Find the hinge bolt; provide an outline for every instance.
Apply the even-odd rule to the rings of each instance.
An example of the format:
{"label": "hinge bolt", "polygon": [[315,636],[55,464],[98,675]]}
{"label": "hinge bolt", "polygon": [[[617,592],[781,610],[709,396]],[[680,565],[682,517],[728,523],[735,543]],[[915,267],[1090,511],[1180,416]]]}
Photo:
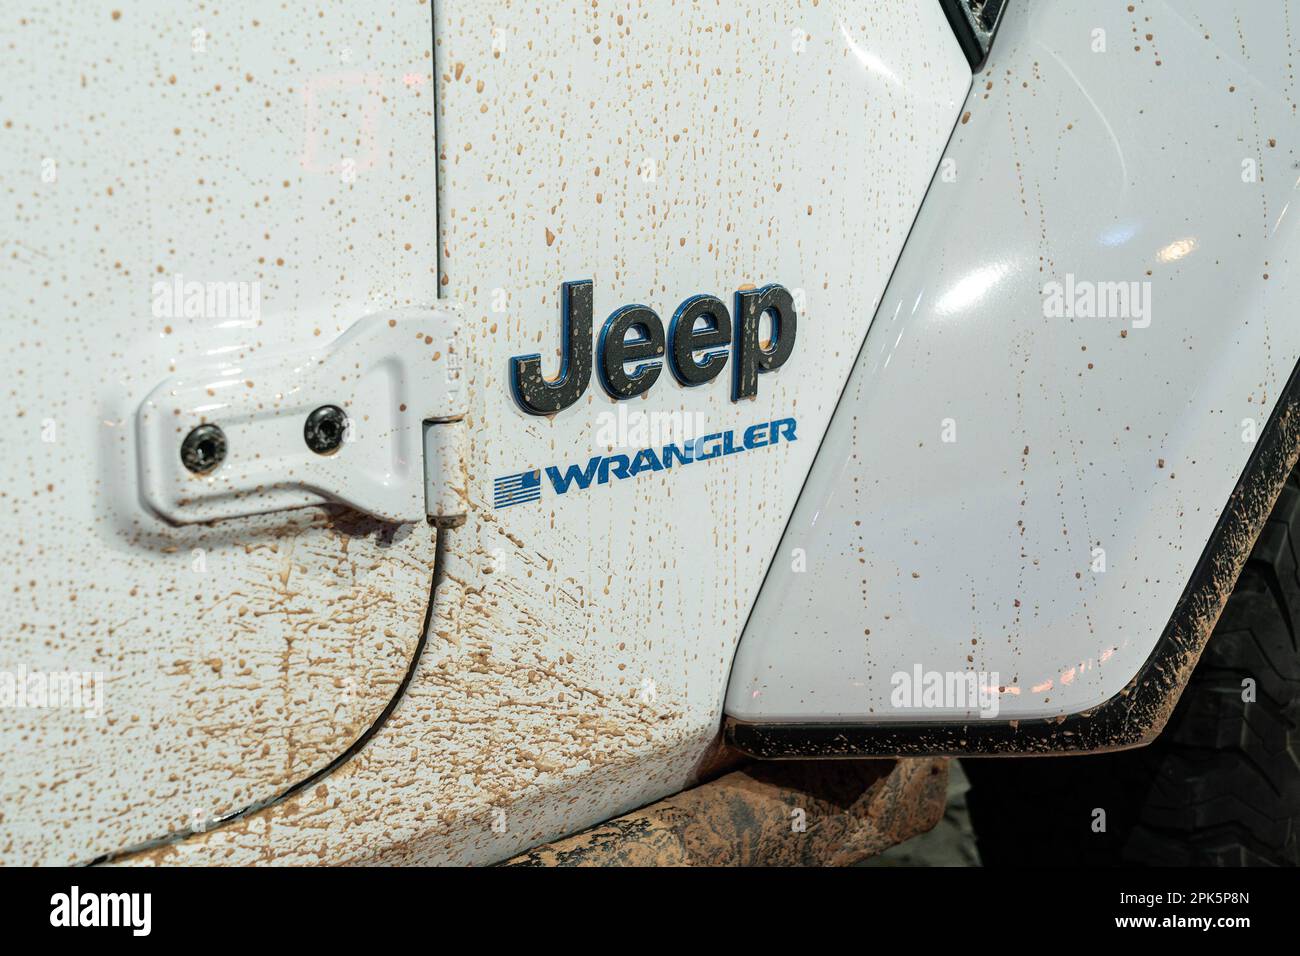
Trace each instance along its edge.
{"label": "hinge bolt", "polygon": [[306,443],[311,450],[319,454],[325,455],[336,451],[343,443],[348,421],[346,414],[338,406],[326,405],[316,409],[308,416],[304,428],[304,436]]}
{"label": "hinge bolt", "polygon": [[217,425],[205,424],[196,427],[185,437],[181,449],[181,461],[190,472],[197,474],[205,474],[212,471],[224,461],[227,451],[227,442],[223,431]]}

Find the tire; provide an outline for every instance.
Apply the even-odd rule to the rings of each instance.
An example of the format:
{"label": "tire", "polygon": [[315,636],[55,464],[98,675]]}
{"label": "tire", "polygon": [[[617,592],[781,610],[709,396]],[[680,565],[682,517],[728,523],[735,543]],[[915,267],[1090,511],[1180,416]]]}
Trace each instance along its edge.
{"label": "tire", "polygon": [[[963,761],[972,785],[968,802],[980,854],[985,865],[1115,865],[1204,866],[1300,865],[1300,572],[1300,468],[1290,475],[1163,734],[1147,747],[1113,754]],[[1093,832],[1098,809],[1105,811],[1105,832]],[[1243,701],[1247,680],[1254,680],[1255,700]]]}

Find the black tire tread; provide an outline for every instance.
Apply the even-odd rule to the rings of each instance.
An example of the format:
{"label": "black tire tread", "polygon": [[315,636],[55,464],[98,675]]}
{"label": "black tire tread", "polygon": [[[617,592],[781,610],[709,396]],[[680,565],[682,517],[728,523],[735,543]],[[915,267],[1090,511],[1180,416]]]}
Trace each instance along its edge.
{"label": "black tire tread", "polygon": [[[1130,865],[1189,866],[1300,865],[1300,590],[1300,468],[1289,477],[1251,553],[1208,644],[1163,733],[1147,748],[1111,754],[1054,758],[1020,758],[964,761],[972,785],[968,805],[984,865]],[[1105,809],[1106,833],[1092,832],[1093,813]],[[1243,680],[1255,680],[1255,701],[1243,701]]]}

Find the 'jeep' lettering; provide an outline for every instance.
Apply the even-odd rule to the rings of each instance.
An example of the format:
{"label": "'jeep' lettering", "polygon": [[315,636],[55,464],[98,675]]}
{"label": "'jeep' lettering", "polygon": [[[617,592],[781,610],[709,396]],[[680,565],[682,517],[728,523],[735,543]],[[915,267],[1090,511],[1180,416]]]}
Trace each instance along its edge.
{"label": "'jeep' lettering", "polygon": [[585,281],[563,283],[561,292],[562,358],[559,376],[553,380],[545,380],[541,373],[541,355],[535,354],[513,357],[510,361],[512,390],[519,405],[531,414],[540,415],[555,413],[572,405],[585,391],[589,382],[592,364],[592,282]]}
{"label": "'jeep' lettering", "polygon": [[[612,312],[599,334],[597,367],[603,389],[615,400],[627,400],[648,391],[660,377],[665,356],[673,376],[682,386],[702,386],[717,377],[728,362],[728,345],[733,366],[732,401],[757,396],[759,373],[778,370],[792,355],[797,333],[797,318],[793,297],[784,287],[775,284],[735,292],[735,323],[722,300],[710,295],[694,295],[683,302],[675,312],[666,337],[660,316],[646,305],[626,305]],[[537,353],[513,357],[510,362],[511,389],[519,406],[530,414],[548,416],[571,406],[587,391],[593,364],[593,286],[590,280],[563,283],[561,291],[561,363],[557,378],[543,378],[541,356]],[[772,340],[759,342],[759,325],[765,313],[772,317]]]}

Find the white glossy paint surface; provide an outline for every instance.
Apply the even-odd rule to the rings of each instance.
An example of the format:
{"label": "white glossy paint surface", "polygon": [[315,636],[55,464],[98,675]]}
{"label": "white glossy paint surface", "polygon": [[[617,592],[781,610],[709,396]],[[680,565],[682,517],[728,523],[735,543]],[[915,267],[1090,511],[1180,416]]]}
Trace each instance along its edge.
{"label": "white glossy paint surface", "polygon": [[[914,722],[975,718],[980,711],[953,698],[934,706],[898,706],[896,673],[973,671],[991,676],[1002,720],[1076,713],[1109,699],[1139,670],[1165,625],[1300,353],[1295,200],[1300,136],[1292,72],[1293,40],[1283,5],[1206,3],[1060,4],[1014,4],[941,165],[955,175],[936,179],[871,330],[738,651],[726,705],[729,716],[752,721]],[[1073,282],[1137,282],[1150,291],[1150,309],[1124,317],[1053,316],[1044,289]],[[793,570],[795,548],[806,553],[806,572]]]}
{"label": "white glossy paint surface", "polygon": [[[693,779],[718,737],[727,676],[745,617],[967,90],[970,73],[936,3],[831,1],[800,5],[781,2],[600,4],[577,0],[530,5],[444,0],[435,5],[440,157],[441,295],[464,304],[468,388],[467,523],[448,535],[447,569],[425,654],[402,704],[360,755],[297,802],[192,840],[148,859],[241,861],[340,859],[473,863],[497,860],[674,792]],[[558,368],[560,284],[592,278],[597,326],[619,305],[644,302],[667,322],[681,300],[704,291],[729,299],[745,283],[779,282],[801,295],[798,343],[786,367],[760,377],[756,400],[732,404],[728,372],[707,386],[684,389],[666,372],[644,398],[616,405],[593,379],[577,405],[549,418],[526,416],[512,401],[507,374],[510,357],[541,352],[547,375]],[[494,510],[494,478],[619,450],[601,414],[685,412],[708,434],[795,415],[797,441],[558,495],[544,487],[541,500]]]}
{"label": "white glossy paint surface", "polygon": [[[541,830],[566,833],[558,810],[589,787],[583,765],[663,760],[663,771],[607,788],[578,823],[590,824],[684,786],[718,728],[731,658],[753,598],[971,80],[969,72],[937,4],[826,2],[819,5],[644,3],[626,9],[565,2],[526,7],[477,1],[439,5],[438,48],[443,295],[464,302],[470,371],[469,523],[451,536],[451,574],[477,591],[474,615],[464,615],[453,638],[432,644],[426,656],[456,669],[474,653],[513,671],[524,665],[541,679],[520,689],[506,676],[446,688],[442,705],[477,731],[450,741],[437,763],[490,769],[507,805],[521,792],[534,793]],[[540,351],[546,375],[558,370],[560,283],[592,278],[596,331],[617,306],[643,302],[667,323],[680,302],[700,292],[730,299],[743,284],[781,283],[800,305],[797,345],[783,369],[760,376],[756,400],[732,403],[729,368],[710,384],[686,389],[665,370],[645,396],[619,405],[602,392],[596,373],[578,404],[551,417],[528,416],[513,402],[507,378],[508,358]],[[662,443],[651,437],[618,448],[601,423],[621,409],[631,414],[682,413],[710,434],[792,416],[799,422],[798,441],[556,495],[547,485],[539,502],[492,510],[494,477]],[[499,761],[524,741],[548,771]],[[594,734],[562,715],[576,704],[604,727]],[[449,786],[443,799],[482,800],[475,792]]]}
{"label": "white glossy paint surface", "polygon": [[[7,549],[0,576],[0,675],[88,674],[102,691],[102,708],[19,706],[0,708],[0,862],[73,863],[197,826],[277,793],[328,764],[370,726],[397,689],[420,637],[432,574],[433,533],[423,522],[389,526],[345,510],[318,508],[178,528],[151,512],[141,495],[136,415],[146,395],[173,375],[220,361],[235,370],[266,355],[318,350],[368,313],[436,302],[436,225],[432,53],[428,6],[406,2],[361,26],[352,7],[306,4],[5,4],[0,129],[0,218],[4,223],[0,287],[6,343],[0,357],[9,410],[0,422],[0,530]],[[431,360],[433,347],[412,336],[402,344],[411,359]],[[177,276],[199,294],[173,296]],[[233,282],[235,296],[206,295]]]}

